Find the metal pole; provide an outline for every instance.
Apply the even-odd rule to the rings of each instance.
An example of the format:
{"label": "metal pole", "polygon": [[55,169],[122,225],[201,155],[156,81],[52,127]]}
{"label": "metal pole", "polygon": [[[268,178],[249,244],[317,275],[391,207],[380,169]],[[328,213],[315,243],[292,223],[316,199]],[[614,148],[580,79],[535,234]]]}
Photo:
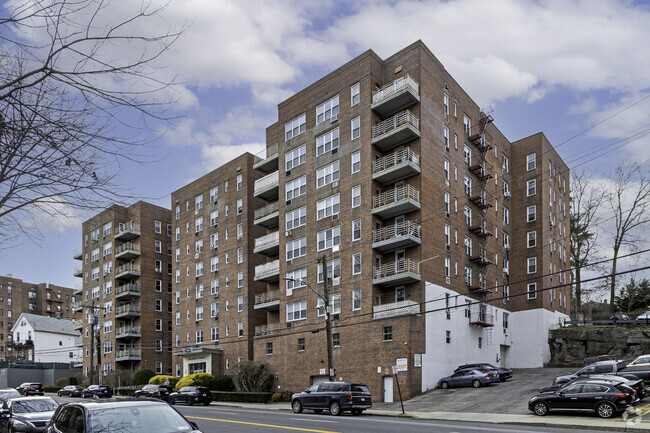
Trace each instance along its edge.
{"label": "metal pole", "polygon": [[325,255],[323,255],[321,261],[323,267],[324,283],[324,303],[326,315],[326,319],[325,324],[326,324],[327,344],[327,360],[328,376],[330,381],[334,381],[334,374],[332,360],[332,338],[330,316],[330,310],[329,289],[327,269],[327,259]]}
{"label": "metal pole", "polygon": [[[95,347],[94,346],[94,318],[91,317],[90,320],[91,329],[90,352],[89,375],[91,386],[93,383],[93,369],[94,363],[93,365],[94,357],[93,352]],[[91,315],[94,315],[94,299],[91,304]]]}
{"label": "metal pole", "polygon": [[399,384],[398,373],[396,370],[394,374],[398,390],[402,412],[402,414],[405,414],[402,396],[400,386]]}

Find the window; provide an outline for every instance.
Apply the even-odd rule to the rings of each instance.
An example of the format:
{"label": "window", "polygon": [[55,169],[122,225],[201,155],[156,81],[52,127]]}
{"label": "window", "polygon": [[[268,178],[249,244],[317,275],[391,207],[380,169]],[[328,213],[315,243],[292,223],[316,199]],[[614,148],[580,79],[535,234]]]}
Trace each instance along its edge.
{"label": "window", "polygon": [[535,169],[536,167],[536,153],[531,153],[533,154],[528,154],[526,157],[526,165],[527,171],[531,171]]}
{"label": "window", "polygon": [[356,253],[352,255],[352,275],[356,275],[361,273],[361,253]]}
{"label": "window", "polygon": [[155,233],[159,234],[162,233],[162,225],[161,221],[156,220],[155,219],[154,224]]}
{"label": "window", "polygon": [[351,154],[351,173],[353,174],[360,171],[360,151],[358,151]]}
{"label": "window", "polygon": [[162,300],[160,299],[155,299],[155,311],[162,311]]}
{"label": "window", "polygon": [[195,286],[195,295],[196,299],[199,299],[203,297],[204,289],[203,284],[199,284]]}
{"label": "window", "polygon": [[527,184],[527,195],[528,197],[533,196],[536,194],[536,179],[531,179],[533,180],[528,180],[526,186]]}
{"label": "window", "polygon": [[317,202],[317,220],[323,219],[332,215],[339,214],[340,210],[340,194],[336,194],[326,198]]}
{"label": "window", "polygon": [[243,288],[244,284],[244,281],[243,272],[238,272],[237,279],[237,287],[239,288]]}
{"label": "window", "polygon": [[465,236],[465,243],[464,241],[465,249],[465,253],[470,256],[472,255],[472,238],[468,236]]}
{"label": "window", "polygon": [[505,225],[509,224],[509,210],[508,208],[504,206],[503,209],[503,224]]}
{"label": "window", "polygon": [[306,162],[306,145],[303,145],[285,154],[285,171],[288,171]]}
{"label": "window", "polygon": [[503,325],[504,330],[508,328],[508,324],[509,314],[505,312],[504,312],[502,317],[503,317],[502,323]]}
{"label": "window", "polygon": [[451,342],[451,331],[448,331],[447,329],[445,336],[446,334],[446,339],[445,337],[446,344],[450,344]]}
{"label": "window", "polygon": [[239,312],[243,312],[244,310],[244,305],[243,296],[238,296],[237,301],[237,311]]}
{"label": "window", "polygon": [[527,247],[530,248],[535,247],[536,245],[536,231],[532,231],[527,233]]}
{"label": "window", "polygon": [[291,260],[295,258],[305,256],[306,254],[306,237],[286,243],[286,260]]}
{"label": "window", "polygon": [[219,303],[217,302],[212,302],[210,308],[210,317],[213,318],[218,318],[219,312]]}
{"label": "window", "polygon": [[290,322],[307,318],[307,300],[287,304],[286,309],[286,321]]}
{"label": "window", "polygon": [[237,263],[239,264],[243,263],[244,257],[243,248],[241,247],[237,249]]}
{"label": "window", "polygon": [[159,318],[155,319],[155,330],[158,331],[162,331],[162,319],[157,319]]}
{"label": "window", "polygon": [[532,222],[536,220],[536,205],[532,205],[527,207],[527,222]]}
{"label": "window", "polygon": [[482,347],[482,337],[478,337],[478,348],[481,349]]}
{"label": "window", "polygon": [[450,215],[450,196],[448,192],[445,192],[444,196],[445,206],[445,215],[448,219]]}
{"label": "window", "polygon": [[238,223],[236,227],[237,233],[237,239],[242,239],[244,234],[243,229],[243,223]]}
{"label": "window", "polygon": [[241,215],[243,212],[243,199],[237,199],[236,204],[236,211],[237,215]]}
{"label": "window", "polygon": [[217,256],[215,256],[210,258],[210,272],[218,272],[219,268],[219,257]]}
{"label": "window", "polygon": [[203,262],[199,262],[195,264],[195,267],[196,277],[199,277],[203,275]]}
{"label": "window", "polygon": [[272,355],[273,353],[273,344],[272,342],[268,342],[267,344],[266,342],[266,354],[268,355]]}
{"label": "window", "polygon": [[218,341],[219,339],[219,327],[212,327],[211,330],[211,336],[210,338],[212,342]]}
{"label": "window", "polygon": [[463,119],[464,126],[464,130],[465,134],[470,134],[471,132],[471,119],[466,115],[464,115],[464,121]]}
{"label": "window", "polygon": [[286,287],[287,293],[296,288],[305,287],[306,285],[307,272],[306,268],[296,270],[287,272],[286,275]]}
{"label": "window", "polygon": [[444,162],[444,176],[446,181],[449,181],[450,179],[450,165],[449,161],[445,159]]}
{"label": "window", "polygon": [[332,346],[335,347],[340,347],[341,343],[340,337],[340,333],[333,333],[332,336]]}
{"label": "window", "polygon": [[[340,278],[340,259],[335,259],[337,260],[332,260],[327,262],[327,277],[331,279],[336,278]],[[317,268],[318,270],[317,282],[321,284],[324,280],[323,275],[323,267],[322,263],[319,263]]]}
{"label": "window", "polygon": [[464,191],[466,195],[471,195],[472,189],[472,184],[471,180],[468,176],[464,176]]}
{"label": "window", "polygon": [[444,230],[444,237],[446,248],[448,251],[450,248],[451,239],[450,232],[450,227],[449,225],[445,225]]}
{"label": "window", "polygon": [[331,248],[340,244],[340,225],[320,232],[317,235],[317,250],[321,251],[325,249]]}
{"label": "window", "polygon": [[306,131],[306,114],[302,114],[291,121],[285,124],[285,142],[300,134]]}
{"label": "window", "polygon": [[386,326],[384,327],[383,328],[383,341],[392,341],[393,335],[393,331],[392,326]]}
{"label": "window", "polygon": [[211,188],[209,192],[210,197],[210,201],[211,203],[215,203],[217,201],[218,197],[218,186]]}
{"label": "window", "polygon": [[237,175],[236,180],[237,185],[236,188],[237,190],[241,190],[243,187],[243,176],[244,175],[241,174]]}
{"label": "window", "polygon": [[339,168],[339,162],[338,160],[317,170],[316,175],[317,184],[317,188],[324,186],[338,180],[340,175]]}
{"label": "window", "polygon": [[352,201],[352,208],[360,206],[361,202],[361,187],[362,186],[358,185],[354,187],[353,187],[351,191]]}
{"label": "window", "polygon": [[304,351],[305,349],[305,338],[299,338],[298,341],[298,351]]}
{"label": "window", "polygon": [[286,213],[285,218],[286,230],[291,230],[298,227],[302,226],[306,224],[306,207],[302,207],[300,208]]}
{"label": "window", "polygon": [[360,101],[360,83],[358,82],[351,86],[350,91],[351,106],[353,106],[359,103]]}
{"label": "window", "polygon": [[195,341],[197,344],[202,343],[203,343],[203,330],[197,330],[195,333]]}
{"label": "window", "polygon": [[195,196],[195,210],[199,210],[202,209],[203,205],[203,198],[202,194],[200,195]]}
{"label": "window", "polygon": [[465,206],[464,209],[464,216],[465,222],[467,225],[471,225],[472,223],[472,214],[471,209],[469,206]]}
{"label": "window", "polygon": [[445,119],[449,119],[449,96],[446,94],[444,94],[443,97],[443,111]]}
{"label": "window", "polygon": [[532,274],[537,272],[537,261],[536,257],[532,257],[527,259],[527,272],[528,274]]}
{"label": "window", "polygon": [[203,320],[203,306],[199,306],[195,307],[195,320],[198,321]]}
{"label": "window", "polygon": [[238,322],[237,327],[238,337],[243,337],[244,335],[244,326],[243,322]]}
{"label": "window", "polygon": [[317,137],[316,142],[316,156],[319,156],[323,154],[339,147],[339,128],[337,128],[331,131],[330,131],[323,135]]}
{"label": "window", "polygon": [[180,227],[176,227],[175,240],[178,241],[180,240]]}
{"label": "window", "polygon": [[203,230],[203,217],[198,217],[200,218],[195,219],[195,232],[197,233]]}
{"label": "window", "polygon": [[290,200],[297,197],[306,194],[306,175],[299,178],[285,183],[285,199]]}
{"label": "window", "polygon": [[471,286],[472,284],[472,270],[470,267],[466,266],[464,268],[464,276],[465,282],[467,286]]}
{"label": "window", "polygon": [[361,219],[357,219],[352,221],[352,241],[360,240],[361,238]]}
{"label": "window", "polygon": [[536,283],[529,283],[527,286],[527,299],[535,299],[537,298],[536,287]]}
{"label": "window", "polygon": [[316,109],[316,123],[317,125],[330,118],[339,114],[339,95],[337,95],[332,98],[317,106]]}
{"label": "window", "polygon": [[351,140],[353,140],[359,137],[360,135],[360,117],[357,117],[351,120],[351,128],[350,126],[351,132]]}

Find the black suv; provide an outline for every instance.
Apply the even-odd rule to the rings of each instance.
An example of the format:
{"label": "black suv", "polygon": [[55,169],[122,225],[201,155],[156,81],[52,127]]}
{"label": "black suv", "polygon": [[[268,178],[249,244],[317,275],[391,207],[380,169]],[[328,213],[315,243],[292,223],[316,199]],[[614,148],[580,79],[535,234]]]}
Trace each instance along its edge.
{"label": "black suv", "polygon": [[209,405],[212,400],[212,396],[207,387],[193,386],[186,386],[181,388],[178,392],[174,392],[169,395],[169,404],[183,403],[190,405],[203,403],[205,406]]}
{"label": "black suv", "polygon": [[166,401],[168,401],[170,393],[174,392],[171,386],[163,385],[154,385],[150,384],[145,386],[141,389],[134,392],[134,397],[147,397],[160,399]]}
{"label": "black suv", "polygon": [[349,411],[354,415],[361,415],[364,410],[369,409],[372,405],[372,400],[370,392],[368,388],[365,384],[340,382],[323,382],[323,383],[312,385],[303,392],[292,395],[292,408],[294,413],[300,413],[305,409],[314,410],[315,413],[320,413],[324,410],[329,410],[332,415],[340,415],[345,411]]}
{"label": "black suv", "polygon": [[454,372],[455,373],[462,370],[471,369],[484,369],[492,372],[496,372],[499,377],[499,381],[503,382],[512,377],[513,373],[512,369],[497,367],[491,364],[487,363],[474,363],[462,365],[455,369]]}
{"label": "black suv", "polygon": [[26,382],[17,387],[16,389],[21,395],[26,396],[33,395],[37,395],[44,396],[44,386],[40,383]]}

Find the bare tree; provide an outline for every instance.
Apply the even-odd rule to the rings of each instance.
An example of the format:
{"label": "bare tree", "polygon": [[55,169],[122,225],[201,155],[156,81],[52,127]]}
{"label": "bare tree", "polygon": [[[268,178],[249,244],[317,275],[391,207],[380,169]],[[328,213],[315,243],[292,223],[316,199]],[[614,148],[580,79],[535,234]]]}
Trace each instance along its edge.
{"label": "bare tree", "polygon": [[596,255],[597,227],[599,223],[598,211],[604,199],[604,194],[594,181],[592,174],[584,171],[571,173],[570,233],[570,253],[572,265],[575,269],[574,274],[575,294],[576,302],[575,311],[579,313],[582,311],[582,268],[599,259]]}
{"label": "bare tree", "polygon": [[638,249],[639,244],[643,239],[643,229],[650,221],[650,165],[646,163],[623,163],[615,170],[612,188],[606,199],[613,213],[614,225],[611,232],[612,248],[613,256],[609,278],[610,292],[610,313],[615,313],[615,298],[617,275],[617,262],[621,248],[625,247],[633,250]]}
{"label": "bare tree", "polygon": [[42,217],[69,218],[71,209],[95,209],[111,201],[124,202],[129,193],[121,189],[118,180],[120,164],[127,161],[144,162],[153,159],[151,149],[155,144],[155,128],[159,121],[169,121],[175,117],[168,110],[176,98],[173,88],[175,77],[167,77],[157,63],[183,31],[169,29],[161,19],[167,5],[157,6],[146,0],[115,5],[109,0],[15,0],[9,2],[9,8],[0,10],[0,243],[25,235],[32,237]]}

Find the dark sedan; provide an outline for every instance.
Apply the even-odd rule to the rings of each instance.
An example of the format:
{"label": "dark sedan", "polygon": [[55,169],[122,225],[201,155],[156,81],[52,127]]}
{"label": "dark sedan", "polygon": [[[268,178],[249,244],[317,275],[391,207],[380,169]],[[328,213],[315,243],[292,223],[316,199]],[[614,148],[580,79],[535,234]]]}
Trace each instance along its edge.
{"label": "dark sedan", "polygon": [[483,386],[489,385],[500,380],[496,372],[480,369],[468,369],[466,370],[461,370],[456,372],[450,376],[445,377],[439,380],[438,385],[439,388],[446,389],[452,387],[472,386],[476,388]]}
{"label": "dark sedan", "polygon": [[635,390],[637,399],[641,400],[647,396],[647,389],[643,380],[635,377],[631,378],[628,378],[624,376],[612,375],[592,375],[587,377],[578,377],[564,384],[558,385],[558,384],[543,388],[538,391],[538,393],[553,393],[564,387],[575,383],[579,383],[591,380],[596,380],[609,382],[615,385],[618,384],[624,384]]}
{"label": "dark sedan", "polygon": [[142,389],[135,391],[134,396],[135,398],[145,397],[161,399],[161,400],[168,401],[169,395],[173,392],[173,388],[171,386],[163,385],[145,385]]}
{"label": "dark sedan", "polygon": [[76,385],[68,385],[56,392],[59,397],[65,396],[76,397],[77,397],[81,396],[84,389],[82,386]]}
{"label": "dark sedan", "polygon": [[305,409],[314,410],[315,413],[320,413],[324,410],[329,410],[330,414],[337,416],[342,414],[344,411],[348,411],[355,415],[361,415],[364,410],[371,408],[372,404],[372,399],[371,394],[368,388],[365,384],[358,383],[336,382],[325,382],[312,385],[303,392],[292,395],[292,409],[294,413],[300,413]]}
{"label": "dark sedan", "polygon": [[84,389],[81,394],[82,398],[95,397],[93,396],[108,398],[112,397],[112,390],[109,386],[105,385],[91,385]]}
{"label": "dark sedan", "polygon": [[44,386],[40,383],[29,382],[25,382],[18,386],[16,389],[20,394],[24,396],[35,395],[39,395],[44,396]]}
{"label": "dark sedan", "polygon": [[3,403],[0,416],[0,432],[18,432],[37,433],[42,432],[45,426],[52,416],[58,405],[51,397],[21,397],[7,400]]}
{"label": "dark sedan", "polygon": [[178,392],[171,393],[169,396],[169,403],[171,404],[184,403],[188,405],[201,404],[206,406],[210,404],[212,400],[211,392],[206,387],[186,386],[181,388]]}
{"label": "dark sedan", "polygon": [[493,371],[498,373],[500,381],[505,381],[513,377],[513,373],[512,369],[497,367],[491,364],[487,363],[474,363],[472,364],[467,364],[459,366],[454,372],[457,372],[461,370],[481,368],[489,371]]}
{"label": "dark sedan", "polygon": [[602,418],[609,418],[622,411],[635,402],[636,398],[634,390],[625,384],[614,384],[610,381],[584,380],[566,386],[557,391],[539,394],[533,397],[528,404],[529,410],[540,416],[546,415],[550,412],[556,411],[579,412],[594,412]]}

